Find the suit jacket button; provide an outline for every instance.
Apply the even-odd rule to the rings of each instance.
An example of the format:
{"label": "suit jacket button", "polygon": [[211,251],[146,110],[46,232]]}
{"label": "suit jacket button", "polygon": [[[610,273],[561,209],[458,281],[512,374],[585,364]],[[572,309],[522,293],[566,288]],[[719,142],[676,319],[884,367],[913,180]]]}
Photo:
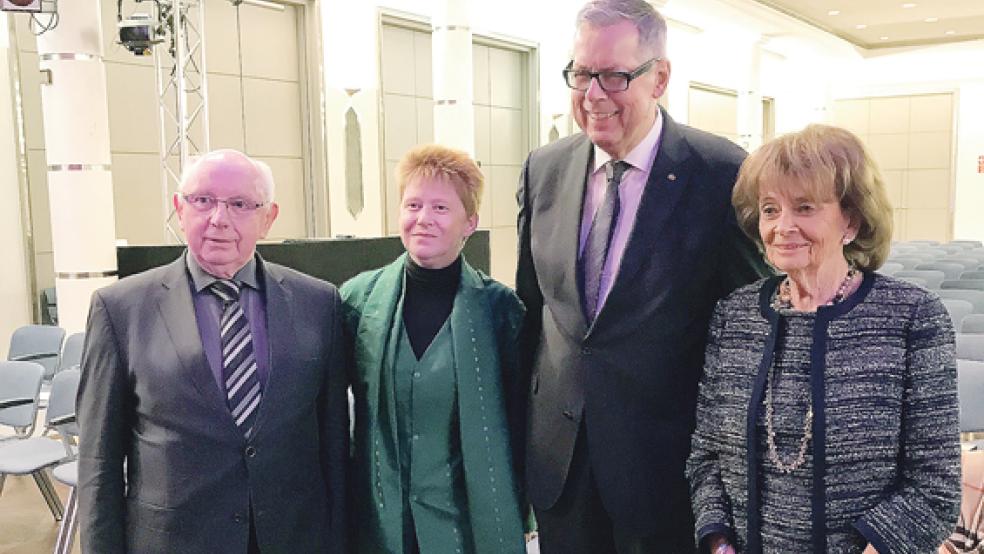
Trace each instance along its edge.
{"label": "suit jacket button", "polygon": [[251,458],[255,457],[256,453],[256,448],[253,446],[247,446],[245,449],[244,454],[245,452],[246,457]]}
{"label": "suit jacket button", "polygon": [[235,523],[243,523],[244,519],[242,515],[238,513],[237,513],[233,515],[233,519]]}
{"label": "suit jacket button", "polygon": [[590,355],[592,352],[591,348],[586,346],[583,346],[581,349],[581,353],[584,355]]}
{"label": "suit jacket button", "polygon": [[564,410],[563,413],[564,417],[568,419],[573,421],[574,419],[574,415],[573,411],[569,410]]}

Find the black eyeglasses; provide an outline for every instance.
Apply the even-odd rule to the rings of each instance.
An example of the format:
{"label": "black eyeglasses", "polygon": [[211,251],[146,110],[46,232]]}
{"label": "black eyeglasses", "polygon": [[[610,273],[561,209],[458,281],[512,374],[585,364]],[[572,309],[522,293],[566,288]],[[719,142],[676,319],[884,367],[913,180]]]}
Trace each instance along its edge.
{"label": "black eyeglasses", "polygon": [[596,79],[604,92],[619,92],[627,90],[630,82],[648,71],[656,62],[662,59],[657,57],[649,60],[630,72],[620,71],[606,71],[594,72],[583,69],[573,69],[573,59],[563,71],[564,76],[567,86],[574,90],[585,91],[590,87],[592,79]]}

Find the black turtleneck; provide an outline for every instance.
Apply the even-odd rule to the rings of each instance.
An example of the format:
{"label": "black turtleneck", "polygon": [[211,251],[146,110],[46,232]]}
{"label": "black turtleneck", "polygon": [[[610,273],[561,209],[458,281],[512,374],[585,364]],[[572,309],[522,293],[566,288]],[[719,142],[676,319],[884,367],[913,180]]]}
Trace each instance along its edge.
{"label": "black turtleneck", "polygon": [[428,269],[416,264],[409,255],[405,267],[406,280],[403,313],[403,320],[414,354],[420,359],[451,313],[454,299],[459,285],[461,270],[461,256],[448,266],[440,269]]}

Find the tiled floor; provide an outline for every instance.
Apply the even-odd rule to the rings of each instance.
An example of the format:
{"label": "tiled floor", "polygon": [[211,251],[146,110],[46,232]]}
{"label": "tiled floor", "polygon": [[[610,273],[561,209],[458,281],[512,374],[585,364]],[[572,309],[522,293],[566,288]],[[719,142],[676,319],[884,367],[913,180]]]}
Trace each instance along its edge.
{"label": "tiled floor", "polygon": [[[7,476],[0,500],[0,554],[40,554],[53,552],[59,523],[55,521],[32,477]],[[53,480],[63,505],[68,496],[68,488]],[[80,553],[77,537],[72,552],[76,554]]]}

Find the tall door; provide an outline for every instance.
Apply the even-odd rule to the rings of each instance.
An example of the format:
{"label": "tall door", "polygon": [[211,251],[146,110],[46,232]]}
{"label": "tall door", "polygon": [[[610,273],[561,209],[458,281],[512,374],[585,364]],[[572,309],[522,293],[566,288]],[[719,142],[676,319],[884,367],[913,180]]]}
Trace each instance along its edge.
{"label": "tall door", "polygon": [[[473,46],[473,72],[475,123],[475,157],[483,172],[486,184],[480,211],[480,228],[490,230],[492,277],[510,285],[514,281],[517,248],[516,225],[517,209],[515,195],[522,164],[530,148],[532,104],[530,86],[530,50],[522,46],[476,37]],[[386,227],[388,235],[398,234],[399,195],[395,172],[396,164],[405,153],[416,145],[434,142],[431,33],[425,26],[408,22],[384,21],[381,31],[381,67],[383,99],[383,146],[386,169]]]}
{"label": "tall door", "polygon": [[381,30],[381,81],[383,109],[383,148],[386,171],[385,193],[386,225],[387,234],[398,235],[399,198],[398,185],[395,175],[395,168],[401,157],[416,145],[431,143],[434,139],[433,122],[432,64],[431,33],[424,27],[384,23]]}
{"label": "tall door", "polygon": [[725,137],[738,144],[737,116],[738,101],[736,92],[703,85],[691,84],[689,91],[688,106],[688,123],[692,126]]}
{"label": "tall door", "polygon": [[530,150],[531,132],[530,53],[528,49],[501,43],[477,40],[473,46],[473,65],[476,157],[481,166],[486,182],[480,217],[480,227],[490,230],[491,262],[492,276],[503,283],[514,285],[517,260],[517,211],[516,190],[523,163]]}

